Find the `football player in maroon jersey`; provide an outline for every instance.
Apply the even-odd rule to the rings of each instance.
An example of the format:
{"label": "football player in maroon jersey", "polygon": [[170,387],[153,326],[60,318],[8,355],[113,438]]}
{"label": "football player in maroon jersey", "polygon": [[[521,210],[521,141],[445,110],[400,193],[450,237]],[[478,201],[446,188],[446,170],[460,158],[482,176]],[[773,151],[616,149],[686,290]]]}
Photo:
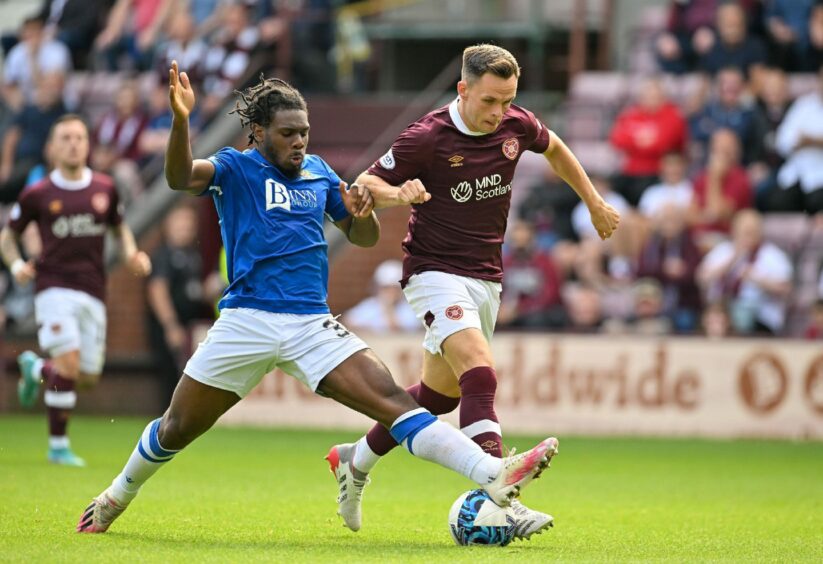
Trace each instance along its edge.
{"label": "football player in maroon jersey", "polygon": [[[514,104],[520,70],[517,61],[507,50],[491,45],[475,45],[464,50],[461,80],[457,84],[457,98],[451,103],[424,116],[403,131],[388,151],[357,179],[357,184],[368,187],[377,208],[411,205],[408,233],[402,244],[405,253],[402,285],[407,299],[426,330],[422,381],[407,391],[434,414],[448,413],[460,405],[460,428],[486,451],[502,457],[501,429],[493,407],[497,381],[490,343],[500,303],[502,272],[502,245],[509,211],[514,170],[523,151],[539,152],[588,206],[594,226],[602,239],[610,237],[619,223],[619,213],[600,197],[577,159],[565,144],[529,111]],[[350,528],[359,528],[361,517],[360,500],[369,470],[396,445],[384,427],[376,426],[356,443],[333,446],[331,455],[350,467],[351,478],[340,482],[339,513]],[[526,538],[551,526],[553,517],[513,503],[518,520],[516,537]]]}
{"label": "football player in maroon jersey", "polygon": [[[106,332],[104,242],[106,231],[110,229],[119,241],[126,266],[134,275],[145,276],[152,270],[149,257],[137,248],[133,234],[123,220],[116,189],[111,178],[88,169],[89,130],[79,115],[67,114],[58,119],[50,132],[48,147],[54,170],[43,180],[24,189],[11,211],[10,222],[0,233],[0,252],[18,284],[24,285],[34,279],[36,286],[35,309],[40,347],[50,358],[41,358],[32,351],[25,351],[18,358],[22,376],[18,386],[19,401],[26,408],[35,403],[41,381],[45,382],[44,402],[47,407],[49,426],[48,460],[58,464],[83,467],[84,461],[72,452],[66,430],[69,418],[76,402],[76,386],[95,383],[101,374],[104,361]],[[36,222],[43,247],[42,255],[35,261],[22,259],[19,244],[22,232],[30,222]]]}

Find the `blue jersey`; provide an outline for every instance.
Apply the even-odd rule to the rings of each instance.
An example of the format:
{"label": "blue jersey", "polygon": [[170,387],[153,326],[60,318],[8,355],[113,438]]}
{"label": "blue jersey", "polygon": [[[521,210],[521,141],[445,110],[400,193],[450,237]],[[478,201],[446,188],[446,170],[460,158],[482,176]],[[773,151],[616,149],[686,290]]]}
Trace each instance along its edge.
{"label": "blue jersey", "polygon": [[299,178],[287,178],[255,149],[241,151],[225,147],[209,158],[216,168],[210,189],[219,218],[226,259],[229,284],[219,304],[220,308],[248,307],[276,313],[312,314],[329,312],[327,301],[328,264],[327,245],[324,235],[324,217],[327,213],[334,222],[349,216],[339,192],[339,176],[317,155],[306,155]]}

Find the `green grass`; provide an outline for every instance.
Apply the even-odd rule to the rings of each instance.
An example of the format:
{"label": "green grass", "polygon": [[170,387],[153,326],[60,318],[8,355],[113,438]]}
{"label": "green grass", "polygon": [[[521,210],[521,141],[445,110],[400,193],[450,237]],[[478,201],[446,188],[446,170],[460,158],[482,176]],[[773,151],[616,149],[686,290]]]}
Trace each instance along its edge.
{"label": "green grass", "polygon": [[[506,548],[461,548],[453,545],[445,524],[450,503],[470,485],[464,478],[398,451],[376,467],[365,496],[364,527],[357,535],[343,528],[335,513],[336,488],[322,459],[331,443],[356,438],[354,433],[215,428],[160,471],[146,486],[124,515],[105,535],[80,535],[73,532],[78,517],[92,496],[104,489],[123,465],[146,421],[131,419],[78,418],[72,423],[73,447],[90,465],[84,469],[54,467],[45,462],[45,422],[42,417],[0,417],[0,561],[38,562],[53,561],[246,562],[369,562],[602,561],[609,560],[798,562],[823,560],[823,445],[817,443],[561,438],[561,452],[552,469],[525,491],[524,502],[555,515],[556,525],[552,531]],[[527,449],[535,440],[518,438],[510,443]]]}

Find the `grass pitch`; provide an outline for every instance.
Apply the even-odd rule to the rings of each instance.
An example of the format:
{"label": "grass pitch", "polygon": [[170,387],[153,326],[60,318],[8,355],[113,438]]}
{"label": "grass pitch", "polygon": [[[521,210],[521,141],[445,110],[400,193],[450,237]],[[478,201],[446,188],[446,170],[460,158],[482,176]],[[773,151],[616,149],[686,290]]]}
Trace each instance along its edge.
{"label": "grass pitch", "polygon": [[[355,439],[356,433],[214,428],[156,475],[107,534],[77,535],[73,528],[88,501],[108,485],[127,458],[146,422],[133,419],[78,418],[72,422],[73,447],[90,465],[83,469],[54,467],[45,462],[45,425],[44,417],[0,417],[0,561],[27,562],[145,561],[150,562],[509,562],[649,560],[662,561],[747,561],[770,562],[823,561],[823,445],[817,443],[561,438],[561,453],[547,473],[523,493],[526,504],[552,513],[557,521],[554,530],[504,548],[464,548],[454,546],[446,529],[447,512],[453,500],[471,485],[464,478],[398,451],[379,464],[365,493],[364,528],[356,534],[345,529],[335,514],[336,487],[322,459],[331,443]],[[529,448],[536,439],[509,439],[510,446]]]}

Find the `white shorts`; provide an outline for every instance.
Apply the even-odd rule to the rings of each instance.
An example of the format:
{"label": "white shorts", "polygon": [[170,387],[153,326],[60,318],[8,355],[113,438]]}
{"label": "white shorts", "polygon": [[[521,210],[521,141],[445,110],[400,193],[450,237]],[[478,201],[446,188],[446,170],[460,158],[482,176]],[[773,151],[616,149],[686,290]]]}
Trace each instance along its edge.
{"label": "white shorts", "polygon": [[368,347],[362,340],[350,332],[329,314],[297,314],[275,313],[249,308],[232,308],[223,310],[185,367],[184,373],[197,381],[216,388],[234,392],[243,398],[259,383],[263,376],[277,367],[306,384],[313,392],[325,376],[353,354]]}
{"label": "white shorts", "polygon": [[423,347],[432,354],[442,354],[442,342],[451,335],[466,328],[475,328],[481,331],[489,343],[491,341],[499,308],[502,284],[494,282],[435,271],[426,271],[410,277],[404,289],[404,293],[409,304],[426,329]]}
{"label": "white shorts", "polygon": [[53,357],[77,350],[80,355],[80,371],[87,374],[97,375],[102,372],[105,356],[106,326],[107,322],[105,305],[102,301],[82,291],[63,288],[49,288],[35,295],[35,316],[38,326],[39,347]]}

